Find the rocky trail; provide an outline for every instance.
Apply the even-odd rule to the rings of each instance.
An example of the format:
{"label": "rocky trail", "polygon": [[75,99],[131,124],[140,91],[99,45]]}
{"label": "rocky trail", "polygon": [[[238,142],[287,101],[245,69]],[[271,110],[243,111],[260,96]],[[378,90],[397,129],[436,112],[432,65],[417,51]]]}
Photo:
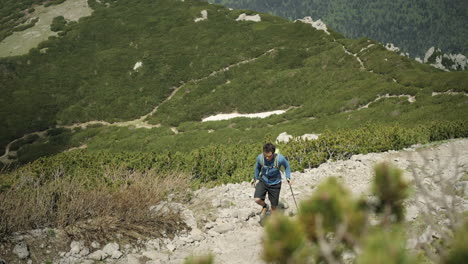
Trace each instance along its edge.
{"label": "rocky trail", "polygon": [[[162,212],[179,211],[188,227],[188,231],[183,231],[171,239],[167,236],[146,241],[133,245],[129,244],[120,244],[110,241],[106,246],[95,243],[88,245],[81,241],[74,241],[64,247],[53,259],[53,263],[111,263],[181,263],[189,255],[203,255],[211,252],[215,257],[215,263],[264,263],[261,258],[263,229],[259,224],[259,206],[253,202],[253,187],[247,182],[237,184],[229,184],[208,189],[204,187],[194,192],[191,201],[187,204],[181,204],[168,200],[154,206],[151,210]],[[337,176],[354,195],[368,195],[373,172],[373,166],[378,162],[387,161],[402,169],[406,178],[411,182],[413,187],[418,183],[422,184],[406,202],[407,211],[406,220],[409,224],[420,219],[421,213],[426,209],[431,209],[433,215],[444,215],[450,202],[456,212],[465,212],[468,208],[467,192],[468,184],[466,176],[468,172],[468,139],[459,139],[446,142],[413,147],[400,151],[392,151],[353,156],[350,160],[330,161],[316,168],[292,174],[294,195],[298,203],[307,198],[321,181],[330,176]],[[11,238],[16,245],[13,251],[8,254],[18,260],[10,263],[34,263],[30,258],[38,252],[29,253],[28,248],[34,247],[34,241],[44,235],[47,230],[34,230]],[[425,243],[440,236],[437,231],[428,226],[424,229],[409,233],[408,248],[414,248],[419,243]],[[280,197],[280,205],[282,213],[294,217],[297,212],[289,186],[283,184]],[[441,192],[443,182],[453,184],[459,192],[459,196],[453,198]],[[432,196],[440,200],[442,204],[430,203],[422,193],[429,190]],[[42,247],[42,251],[52,251],[44,242],[41,247],[35,246],[36,250]],[[8,250],[1,245],[0,252]],[[417,182],[412,175],[417,175]]]}

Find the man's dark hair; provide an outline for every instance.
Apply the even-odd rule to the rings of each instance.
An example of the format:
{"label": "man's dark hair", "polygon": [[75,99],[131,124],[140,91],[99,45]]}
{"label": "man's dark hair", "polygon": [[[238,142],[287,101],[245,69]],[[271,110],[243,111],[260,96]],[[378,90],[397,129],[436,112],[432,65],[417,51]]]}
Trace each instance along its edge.
{"label": "man's dark hair", "polygon": [[276,148],[275,145],[274,145],[271,143],[266,143],[263,147],[264,154],[265,153],[270,153],[268,152],[275,153]]}

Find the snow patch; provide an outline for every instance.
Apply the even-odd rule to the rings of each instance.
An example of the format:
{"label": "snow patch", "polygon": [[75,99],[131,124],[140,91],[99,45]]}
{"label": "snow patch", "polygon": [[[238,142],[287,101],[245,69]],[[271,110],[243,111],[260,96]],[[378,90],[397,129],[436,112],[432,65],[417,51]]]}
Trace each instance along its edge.
{"label": "snow patch", "polygon": [[311,24],[312,26],[318,30],[323,30],[326,34],[330,35],[330,34],[327,29],[327,27],[325,23],[319,19],[317,21],[313,21],[312,17],[308,16],[307,16],[302,19],[298,19],[293,22],[299,21],[307,24]]}
{"label": "snow patch", "polygon": [[137,70],[138,68],[142,67],[142,62],[140,61],[138,62],[134,65],[133,70]]}
{"label": "snow patch", "polygon": [[237,17],[236,21],[247,21],[260,22],[261,20],[261,18],[259,14],[258,14],[251,16],[248,15],[244,13],[240,14],[238,18]]}
{"label": "snow patch", "polygon": [[201,13],[202,17],[200,18],[198,18],[194,19],[194,23],[195,22],[203,21],[208,19],[208,15],[207,10],[202,10]]}
{"label": "snow patch", "polygon": [[286,110],[275,110],[277,111],[264,112],[260,113],[246,114],[233,113],[227,114],[220,114],[212,116],[202,119],[202,122],[212,121],[227,120],[239,117],[254,118],[264,118],[268,117],[272,115],[277,115],[282,114],[286,112]]}

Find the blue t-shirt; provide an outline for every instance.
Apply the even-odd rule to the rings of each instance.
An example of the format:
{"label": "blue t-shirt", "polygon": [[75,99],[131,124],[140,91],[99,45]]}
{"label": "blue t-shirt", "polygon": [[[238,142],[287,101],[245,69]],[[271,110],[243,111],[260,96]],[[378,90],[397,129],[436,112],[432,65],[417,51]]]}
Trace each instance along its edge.
{"label": "blue t-shirt", "polygon": [[[277,184],[281,182],[281,171],[278,169],[282,166],[284,166],[287,179],[290,179],[290,173],[291,175],[290,167],[288,162],[284,156],[280,154],[275,154],[275,158],[269,161],[261,153],[256,160],[254,180],[258,180],[260,175],[261,170],[262,179],[266,184],[271,185]],[[278,159],[278,168],[274,168],[275,159]],[[264,165],[262,170],[262,165],[261,160],[264,159]]]}

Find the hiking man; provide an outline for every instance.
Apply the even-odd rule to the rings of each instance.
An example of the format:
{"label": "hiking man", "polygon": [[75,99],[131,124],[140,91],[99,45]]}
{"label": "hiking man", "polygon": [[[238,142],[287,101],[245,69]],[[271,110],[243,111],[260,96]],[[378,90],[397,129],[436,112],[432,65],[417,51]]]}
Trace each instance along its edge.
{"label": "hiking man", "polygon": [[262,216],[269,210],[269,206],[265,201],[266,193],[268,193],[268,197],[271,204],[271,210],[275,211],[278,205],[281,186],[281,174],[280,167],[284,166],[288,183],[291,185],[290,176],[290,167],[288,162],[284,156],[276,152],[275,154],[276,148],[272,143],[268,143],[263,146],[263,153],[259,155],[256,160],[254,182],[255,189],[254,198],[256,203],[263,207],[261,213]]}

